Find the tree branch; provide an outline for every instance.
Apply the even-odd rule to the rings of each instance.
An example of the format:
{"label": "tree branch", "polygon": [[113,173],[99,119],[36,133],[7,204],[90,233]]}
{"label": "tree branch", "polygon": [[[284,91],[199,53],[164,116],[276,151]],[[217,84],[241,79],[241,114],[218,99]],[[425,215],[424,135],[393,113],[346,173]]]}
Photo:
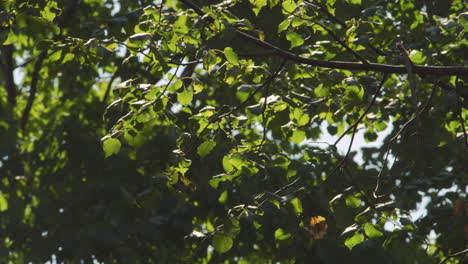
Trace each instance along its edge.
{"label": "tree branch", "polygon": [[404,58],[407,70],[409,83],[411,92],[411,98],[414,111],[416,117],[417,127],[417,137],[418,143],[422,143],[422,125],[421,120],[419,115],[417,95],[416,92],[416,83],[414,78],[413,69],[414,65],[409,56],[409,53],[403,45],[402,43],[397,43],[397,47],[400,51],[402,54]]}
{"label": "tree branch", "polygon": [[456,89],[455,90],[457,96],[457,100],[458,110],[457,108],[459,120],[461,124],[464,140],[466,150],[467,148],[468,150],[468,137],[467,132],[465,126],[465,121],[463,117],[463,108],[462,103],[460,99],[459,91],[461,86],[459,82],[458,81],[458,75],[455,80]]}
{"label": "tree branch", "polygon": [[14,46],[12,45],[4,45],[2,55],[3,59],[2,64],[2,69],[4,77],[4,84],[7,91],[8,101],[9,105],[16,106],[17,89],[16,85],[15,85],[13,73],[14,69],[14,65],[13,56]]}
{"label": "tree branch", "polygon": [[[354,62],[332,61],[328,61],[316,60],[299,56],[279,48],[269,43],[254,37],[240,30],[236,29],[235,31],[239,37],[244,39],[260,47],[276,51],[273,55],[281,57],[288,60],[303,64],[319,67],[348,70],[359,71],[370,71],[386,73],[393,73],[404,74],[408,72],[405,66],[373,63],[366,64]],[[413,70],[414,74],[425,75],[444,76],[451,75],[468,76],[468,67],[458,66],[422,66],[414,65]],[[198,14],[208,21],[211,21],[215,20],[204,12],[190,0],[180,0],[185,4],[194,10]]]}
{"label": "tree branch", "polygon": [[[468,248],[464,250],[453,254],[448,256],[442,261],[438,264],[442,264],[449,260],[450,258],[455,257],[462,255],[462,259],[468,252]],[[462,261],[458,262],[461,263],[461,262]]]}
{"label": "tree branch", "polygon": [[363,63],[364,64],[368,64],[367,60],[365,59],[355,51],[352,49],[343,41],[331,30],[328,28],[323,24],[317,21],[299,16],[293,13],[285,11],[288,13],[299,19],[310,22],[319,26],[323,29],[337,42],[357,59]]}
{"label": "tree branch", "polygon": [[329,18],[330,19],[341,25],[345,30],[347,27],[345,23],[332,14],[324,7],[319,3],[315,0],[312,3],[308,1],[303,1],[307,4],[313,6],[317,6],[320,10],[322,13],[326,14]]}
{"label": "tree branch", "polygon": [[25,131],[31,109],[36,96],[38,79],[39,79],[39,72],[41,68],[44,59],[45,59],[48,50],[44,50],[38,57],[36,62],[34,66],[34,69],[32,75],[30,88],[28,100],[23,112],[21,120],[21,127],[23,131]]}

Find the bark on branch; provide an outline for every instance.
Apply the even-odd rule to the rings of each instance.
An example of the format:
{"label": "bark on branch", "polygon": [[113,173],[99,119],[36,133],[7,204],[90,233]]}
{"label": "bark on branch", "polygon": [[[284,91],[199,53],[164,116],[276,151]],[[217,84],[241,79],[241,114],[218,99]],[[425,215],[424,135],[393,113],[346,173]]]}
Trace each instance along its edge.
{"label": "bark on branch", "polygon": [[[299,63],[318,67],[359,71],[369,71],[386,73],[393,74],[391,73],[404,74],[408,72],[406,66],[386,64],[370,63],[366,64],[354,62],[334,61],[326,61],[318,60],[302,57],[281,49],[269,43],[254,37],[240,30],[236,29],[236,32],[238,36],[260,47],[274,51],[272,55],[281,57],[285,59]],[[468,76],[468,67],[458,66],[427,66],[413,65],[413,73],[420,75],[449,76],[453,75],[464,76]],[[208,20],[213,20],[213,18],[208,15],[190,0],[180,0],[185,4],[194,10],[199,15]]]}
{"label": "bark on branch", "polygon": [[7,91],[7,97],[9,105],[16,106],[17,89],[16,85],[14,81],[14,74],[13,76],[14,66],[13,53],[14,49],[13,45],[5,45],[4,47],[3,45],[2,60],[2,70],[4,78],[4,84]]}
{"label": "bark on branch", "polygon": [[45,58],[47,54],[47,50],[46,50],[39,55],[36,62],[34,66],[34,69],[32,75],[30,88],[28,100],[23,112],[21,120],[21,127],[23,131],[25,131],[27,122],[28,122],[29,117],[32,106],[36,96],[38,79],[39,79],[39,73],[42,66],[43,61]]}

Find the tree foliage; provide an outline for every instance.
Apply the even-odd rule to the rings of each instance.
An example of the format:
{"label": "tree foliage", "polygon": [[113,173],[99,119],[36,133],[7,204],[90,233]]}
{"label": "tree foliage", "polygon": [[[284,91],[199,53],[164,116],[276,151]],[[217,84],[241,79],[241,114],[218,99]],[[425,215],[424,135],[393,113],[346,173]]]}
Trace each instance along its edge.
{"label": "tree foliage", "polygon": [[[463,263],[467,241],[465,202],[468,178],[468,85],[468,4],[464,1],[411,0],[389,1],[361,0],[235,0],[227,1],[197,0],[137,1],[85,0],[1,0],[0,169],[0,259],[2,263],[41,263],[51,260],[68,263],[246,263]],[[381,142],[379,146],[362,144],[359,157],[352,147],[357,133],[363,133],[366,143]],[[344,151],[336,146],[344,139],[351,139]],[[417,209],[424,214],[416,220],[409,215]],[[334,136],[335,142],[322,142],[326,134]]]}

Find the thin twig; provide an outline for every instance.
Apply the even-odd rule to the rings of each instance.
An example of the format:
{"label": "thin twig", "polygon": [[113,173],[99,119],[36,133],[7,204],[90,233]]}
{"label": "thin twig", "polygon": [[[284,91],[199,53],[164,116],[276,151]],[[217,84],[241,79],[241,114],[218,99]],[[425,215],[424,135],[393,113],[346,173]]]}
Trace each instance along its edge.
{"label": "thin twig", "polygon": [[352,54],[359,60],[363,63],[365,64],[369,64],[370,63],[355,51],[352,49],[343,41],[332,31],[322,24],[318,22],[312,22],[320,26],[337,42],[346,49],[346,50]]}
{"label": "thin twig", "polygon": [[448,256],[438,264],[442,264],[449,260],[451,258],[459,256],[462,256],[462,260],[463,258],[468,252],[468,248],[466,249],[465,249],[459,252],[452,254]]}
{"label": "thin twig", "polygon": [[368,61],[352,49],[343,41],[331,30],[321,23],[317,21],[299,16],[291,12],[287,12],[286,10],[284,11],[302,20],[310,22],[320,26],[322,28],[337,42],[350,53],[354,56],[364,64],[368,64]]}
{"label": "thin twig", "polygon": [[[376,186],[373,193],[374,198],[379,198],[384,196],[386,195],[377,195],[378,190],[380,185],[381,177],[382,174],[388,159],[389,154],[391,149],[391,146],[395,140],[399,137],[408,125],[416,119],[415,115],[411,119],[404,123],[402,127],[399,130],[389,141],[387,145],[387,148],[384,161],[382,167],[379,172],[377,176]],[[421,116],[426,112],[435,93],[437,85],[439,84],[434,84],[434,86],[430,95],[428,99],[419,112],[420,117]]]}
{"label": "thin twig", "polygon": [[[267,102],[269,91],[269,87],[271,82],[269,82],[269,84],[265,86],[264,104],[262,113],[263,125],[263,134],[261,142],[259,145],[259,146],[263,146],[264,143],[266,139],[267,127],[267,123],[268,119],[266,115],[267,105],[268,107],[268,100]],[[287,61],[285,60],[283,60],[283,61],[278,69],[274,74],[275,75],[274,79],[284,67]]]}
{"label": "thin twig", "polygon": [[275,190],[274,194],[277,194],[283,191],[297,183],[302,177],[299,177],[295,179],[295,180],[288,184],[282,187],[276,191]]}
{"label": "thin twig", "polygon": [[334,175],[335,172],[339,169],[345,168],[347,165],[348,158],[351,151],[352,146],[354,141],[355,135],[357,131],[357,125],[355,126],[353,126],[353,130],[351,138],[347,151],[345,155],[335,167],[330,174],[330,176]]}
{"label": "thin twig", "polygon": [[365,203],[372,208],[375,208],[375,206],[373,202],[369,199],[358,182],[359,181],[356,181],[353,175],[349,169],[347,164],[346,164],[342,167],[344,167],[344,170],[350,179],[351,184],[355,186],[358,189],[361,196]]}
{"label": "thin twig", "polygon": [[267,129],[267,125],[268,119],[266,115],[266,112],[268,104],[267,100],[268,98],[269,90],[269,86],[268,84],[265,88],[264,101],[263,110],[262,110],[263,128],[263,132],[262,139],[259,145],[259,146],[263,146],[264,143],[266,139]]}
{"label": "thin twig", "polygon": [[463,110],[462,103],[458,94],[459,88],[460,88],[458,80],[458,76],[457,75],[455,80],[457,97],[458,112],[458,116],[462,127],[465,144],[465,148],[467,148],[468,150],[468,137],[467,132],[465,126],[465,121],[463,117]]}
{"label": "thin twig", "polygon": [[116,70],[112,75],[110,79],[106,88],[104,96],[102,100],[102,103],[105,103],[107,100],[108,96],[109,96],[112,85],[117,76],[118,70]]}
{"label": "thin twig", "polygon": [[255,57],[270,56],[275,55],[276,51],[272,50],[265,50],[267,51],[263,51],[252,53],[238,53],[237,55],[240,57]]}
{"label": "thin twig", "polygon": [[371,101],[367,107],[364,112],[355,123],[351,126],[344,132],[342,134],[335,142],[336,143],[332,144],[336,146],[343,137],[352,129],[358,125],[367,114],[370,110],[371,108],[374,104],[377,98],[380,93],[382,87],[388,76],[388,74],[384,74],[380,83]]}
{"label": "thin twig", "polygon": [[422,123],[419,115],[418,104],[417,96],[416,91],[416,83],[415,81],[413,69],[414,65],[409,56],[409,53],[403,45],[402,43],[397,43],[397,47],[403,55],[405,62],[407,70],[407,76],[408,76],[411,93],[411,98],[417,124],[417,132],[416,130],[417,137],[417,141],[420,145],[422,142]]}
{"label": "thin twig", "polygon": [[[348,30],[348,26],[342,21],[334,15],[329,12],[328,10],[315,0],[314,0],[314,4],[313,4],[307,1],[304,1],[305,3],[310,5],[314,5],[318,6],[320,11],[326,15],[329,19],[339,24],[343,29],[344,30]],[[377,54],[383,56],[388,56],[388,54],[380,49],[375,47],[369,42],[367,42],[366,45],[367,46]]]}
{"label": "thin twig", "polygon": [[336,146],[339,141],[350,131],[353,130],[351,138],[350,143],[348,146],[348,149],[343,159],[342,158],[336,167],[335,165],[335,167],[330,174],[330,176],[334,175],[334,174],[337,170],[346,166],[346,163],[348,159],[355,136],[355,135],[357,131],[357,127],[358,125],[367,114],[374,103],[379,94],[382,87],[387,78],[387,74],[384,74],[380,83],[371,101],[364,112],[355,123],[346,130],[337,140],[333,145]]}
{"label": "thin twig", "polygon": [[[302,57],[281,49],[269,43],[254,37],[238,29],[234,29],[239,38],[240,37],[258,46],[266,49],[275,51],[275,55],[294,62],[318,67],[363,71],[370,71],[386,73],[398,73],[402,74],[407,72],[406,66],[372,63],[366,64],[354,62],[332,61],[326,61],[318,60]],[[449,75],[453,75],[468,76],[468,67],[458,66],[424,66],[414,65],[413,72],[416,74],[440,76]],[[206,13],[204,12],[190,0],[180,0],[185,4],[193,9],[199,15],[208,21],[215,21],[211,16],[206,16]]]}
{"label": "thin twig", "polygon": [[256,93],[273,82],[279,74],[279,73],[284,66],[284,65],[286,61],[285,59],[283,62],[277,70],[261,85],[256,88],[253,93],[251,93],[247,99],[246,99],[241,103],[232,109],[228,112],[219,116],[219,117],[212,122],[216,122],[225,117],[232,114],[233,113],[244,106],[253,98]]}
{"label": "thin twig", "polygon": [[[32,57],[31,57],[27,60],[22,63],[17,65],[15,68],[15,69],[24,67],[28,65],[30,63],[36,60],[40,55],[39,53],[39,55]],[[51,56],[57,52],[61,50],[62,49],[56,48],[58,49],[55,49],[48,55]]]}
{"label": "thin twig", "polygon": [[342,27],[346,29],[347,27],[345,23],[332,14],[325,8],[319,3],[315,0],[312,3],[308,1],[304,1],[305,3],[310,5],[319,7],[320,11],[327,15],[330,19],[341,25]]}

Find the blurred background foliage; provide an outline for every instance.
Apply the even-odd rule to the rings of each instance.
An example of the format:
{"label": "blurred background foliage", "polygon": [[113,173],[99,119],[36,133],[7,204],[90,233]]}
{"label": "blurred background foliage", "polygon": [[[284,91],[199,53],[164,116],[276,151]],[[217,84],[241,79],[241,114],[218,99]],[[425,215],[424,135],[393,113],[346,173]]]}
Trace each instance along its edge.
{"label": "blurred background foliage", "polygon": [[[319,60],[404,65],[404,60],[394,44],[403,42],[414,65],[467,66],[468,55],[468,4],[464,1],[409,0],[391,1],[359,0],[308,1],[296,0],[167,1],[101,0],[5,0],[1,2],[0,20],[1,60],[0,89],[0,263],[256,263],[463,263],[468,236],[466,200],[468,176],[467,110],[468,94],[467,75],[415,75],[421,126],[417,125],[407,74],[384,74],[378,71],[354,71],[317,67],[282,58],[278,53],[242,38],[239,31],[301,57]],[[359,152],[337,148],[336,142],[316,143],[326,136],[353,138],[356,130],[365,135]],[[366,144],[379,140],[378,148]]]}

